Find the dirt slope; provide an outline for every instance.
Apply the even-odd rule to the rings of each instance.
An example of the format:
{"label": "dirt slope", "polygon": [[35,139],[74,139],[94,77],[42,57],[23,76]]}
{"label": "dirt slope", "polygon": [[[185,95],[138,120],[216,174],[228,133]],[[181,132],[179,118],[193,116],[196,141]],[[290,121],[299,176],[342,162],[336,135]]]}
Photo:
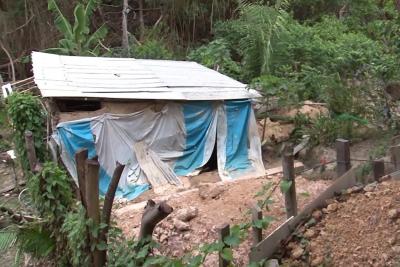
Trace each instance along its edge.
{"label": "dirt slope", "polygon": [[359,193],[354,193],[346,197],[343,202],[336,201],[320,212],[315,212],[314,217],[318,220],[322,214],[322,220],[316,225],[307,229],[303,227],[295,238],[295,242],[289,243],[284,266],[376,266],[400,266],[400,182],[391,181],[378,184],[370,184]]}

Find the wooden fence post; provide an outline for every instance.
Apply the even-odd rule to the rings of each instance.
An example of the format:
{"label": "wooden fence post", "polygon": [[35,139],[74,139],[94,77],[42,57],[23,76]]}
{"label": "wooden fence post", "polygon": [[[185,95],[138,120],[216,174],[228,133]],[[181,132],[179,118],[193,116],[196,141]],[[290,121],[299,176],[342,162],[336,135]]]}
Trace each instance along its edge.
{"label": "wooden fence post", "polygon": [[296,194],[295,177],[294,160],[293,151],[293,147],[291,146],[287,146],[284,151],[282,161],[283,175],[283,179],[287,181],[292,183],[287,191],[288,192],[284,192],[285,196],[285,205],[287,216],[287,218],[298,215],[297,214],[297,201]]}
{"label": "wooden fence post", "polygon": [[87,208],[86,199],[86,192],[85,171],[86,161],[88,157],[88,150],[86,149],[81,149],[80,151],[79,149],[75,155],[75,160],[77,173],[78,185],[78,189],[80,198],[84,207]]}
{"label": "wooden fence post", "polygon": [[[86,190],[85,194],[87,207],[87,212],[88,218],[92,219],[95,225],[100,225],[100,218],[99,195],[99,165],[98,161],[92,160],[86,160],[85,176],[85,190]],[[101,251],[95,248],[92,254],[93,266],[98,267],[104,266],[105,263],[102,257]],[[98,238],[94,238],[91,234],[91,243],[97,243]]]}
{"label": "wooden fence post", "polygon": [[[262,241],[262,229],[252,226],[253,238],[253,246],[255,247],[258,243]],[[256,203],[252,209],[252,218],[253,224],[255,221],[262,220],[263,217],[262,212],[259,206]]]}
{"label": "wooden fence post", "polygon": [[36,153],[34,144],[33,133],[30,131],[26,131],[25,134],[25,144],[27,152],[27,155],[29,163],[30,168],[32,172],[34,172],[37,161]]}
{"label": "wooden fence post", "polygon": [[[227,247],[225,243],[224,243],[224,239],[230,235],[230,225],[228,224],[224,224],[219,230],[219,239],[224,245],[224,249],[225,248]],[[222,257],[221,253],[219,253],[219,267],[228,267],[230,263],[230,262],[226,260]]]}
{"label": "wooden fence post", "polygon": [[400,145],[395,145],[397,146],[391,146],[389,150],[390,150],[391,158],[391,160],[393,163],[396,171],[400,169]]}
{"label": "wooden fence post", "polygon": [[378,181],[380,177],[384,176],[385,171],[385,167],[384,162],[383,160],[374,160],[373,163],[373,172],[374,178],[377,182]]}
{"label": "wooden fence post", "polygon": [[351,168],[350,153],[350,142],[347,140],[341,139],[337,139],[336,141],[337,169],[337,173],[338,177],[339,177],[345,174]]}

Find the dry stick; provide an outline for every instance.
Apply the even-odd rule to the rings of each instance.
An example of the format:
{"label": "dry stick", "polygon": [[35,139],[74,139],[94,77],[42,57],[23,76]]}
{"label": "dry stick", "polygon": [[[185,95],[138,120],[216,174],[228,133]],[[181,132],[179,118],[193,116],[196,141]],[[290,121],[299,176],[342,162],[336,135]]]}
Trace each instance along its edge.
{"label": "dry stick", "polygon": [[155,227],[158,223],[168,216],[173,210],[174,209],[170,206],[164,201],[157,204],[152,200],[150,199],[147,203],[142,216],[141,223],[140,231],[139,235],[139,239],[142,239],[150,237],[151,238]]}
{"label": "dry stick", "polygon": [[[121,165],[118,161],[116,164],[116,168],[114,171],[113,176],[105,196],[104,204],[102,212],[102,222],[106,224],[107,226],[101,231],[99,239],[106,244],[107,244],[107,238],[110,222],[112,207],[115,196],[115,194],[120,178],[124,169],[125,165]],[[101,251],[103,263],[107,261],[107,252],[108,251],[105,250]]]}
{"label": "dry stick", "polygon": [[130,55],[129,46],[128,31],[128,27],[127,16],[129,12],[128,0],[123,0],[122,20],[122,47],[124,51],[126,57],[129,57]]}
{"label": "dry stick", "polygon": [[87,208],[86,199],[85,168],[86,161],[88,157],[88,150],[86,149],[80,149],[75,155],[75,160],[77,173],[79,196],[85,209]]}
{"label": "dry stick", "polygon": [[[98,161],[92,160],[86,160],[85,179],[85,188],[86,192],[85,193],[86,197],[87,211],[88,218],[92,219],[95,225],[99,226],[100,222],[99,194],[99,165]],[[104,262],[102,262],[101,251],[96,248],[92,251],[93,267],[99,267],[104,266]],[[91,244],[98,244],[98,238],[96,238],[91,235]]]}

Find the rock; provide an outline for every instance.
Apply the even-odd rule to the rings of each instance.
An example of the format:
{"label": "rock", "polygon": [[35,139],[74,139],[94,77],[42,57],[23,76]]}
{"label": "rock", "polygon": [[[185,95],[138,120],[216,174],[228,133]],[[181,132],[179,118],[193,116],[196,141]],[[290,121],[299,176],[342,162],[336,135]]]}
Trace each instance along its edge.
{"label": "rock", "polygon": [[225,189],[222,185],[210,184],[203,184],[199,186],[199,195],[203,200],[208,199],[217,199],[225,190]]}
{"label": "rock", "polygon": [[159,239],[160,243],[162,243],[168,239],[168,236],[164,234],[161,234]]}
{"label": "rock", "polygon": [[329,213],[337,211],[338,207],[338,204],[337,203],[333,203],[329,205],[328,205],[326,209],[327,213]]}
{"label": "rock", "polygon": [[316,267],[322,265],[324,261],[324,258],[322,256],[319,256],[315,257],[315,258],[311,260],[310,266],[312,267]]}
{"label": "rock", "polygon": [[398,255],[399,253],[400,255],[400,245],[396,245],[398,246],[393,246],[392,249],[393,252]]}
{"label": "rock", "polygon": [[291,257],[294,259],[298,259],[303,255],[304,251],[304,249],[298,246],[299,247],[297,247],[292,250]]}
{"label": "rock", "polygon": [[363,187],[361,186],[354,186],[352,187],[348,189],[347,188],[347,192],[348,194],[357,193],[361,192],[363,189]]}
{"label": "rock", "polygon": [[389,218],[393,220],[394,220],[400,217],[400,210],[398,209],[391,209],[390,211],[389,209],[388,216]]}
{"label": "rock", "polygon": [[364,189],[365,192],[371,192],[375,190],[377,185],[377,183],[375,182],[373,183],[371,183],[365,186]]}
{"label": "rock", "polygon": [[302,235],[306,238],[309,239],[315,236],[316,234],[316,232],[314,230],[310,229],[309,229]]}
{"label": "rock", "polygon": [[264,266],[267,267],[279,267],[279,263],[277,259],[270,259],[272,260],[268,260],[265,264]]}
{"label": "rock", "polygon": [[321,220],[323,215],[321,211],[320,210],[316,210],[312,213],[312,217],[317,221],[320,221]]}
{"label": "rock", "polygon": [[174,219],[173,223],[176,230],[177,229],[179,231],[186,231],[190,230],[190,226],[189,224],[177,219]]}
{"label": "rock", "polygon": [[181,209],[176,212],[176,218],[184,222],[187,222],[191,220],[197,216],[198,214],[198,209],[195,207],[189,207],[187,208]]}
{"label": "rock", "polygon": [[[295,128],[294,124],[282,124],[278,122],[272,122],[268,117],[266,120],[265,127],[264,138],[261,139],[267,140],[268,143],[280,143],[285,141],[289,139],[291,134]],[[261,137],[262,137],[264,126],[264,120],[261,120],[258,127],[259,133]]]}
{"label": "rock", "polygon": [[397,240],[396,236],[389,238],[388,242],[389,242],[390,245],[395,245],[397,241]]}

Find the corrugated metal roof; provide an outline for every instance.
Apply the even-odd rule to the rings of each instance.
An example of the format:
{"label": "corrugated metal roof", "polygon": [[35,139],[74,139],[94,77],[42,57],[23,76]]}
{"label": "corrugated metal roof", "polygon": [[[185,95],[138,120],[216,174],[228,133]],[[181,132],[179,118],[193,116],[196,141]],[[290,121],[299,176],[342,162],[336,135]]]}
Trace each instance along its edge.
{"label": "corrugated metal roof", "polygon": [[85,97],[131,99],[160,99],[183,100],[215,100],[253,98],[255,94],[248,91],[245,85],[218,72],[205,67],[194,62],[182,61],[156,60],[94,57],[63,56],[38,52],[33,52],[32,57],[35,82],[40,90],[43,97]]}

